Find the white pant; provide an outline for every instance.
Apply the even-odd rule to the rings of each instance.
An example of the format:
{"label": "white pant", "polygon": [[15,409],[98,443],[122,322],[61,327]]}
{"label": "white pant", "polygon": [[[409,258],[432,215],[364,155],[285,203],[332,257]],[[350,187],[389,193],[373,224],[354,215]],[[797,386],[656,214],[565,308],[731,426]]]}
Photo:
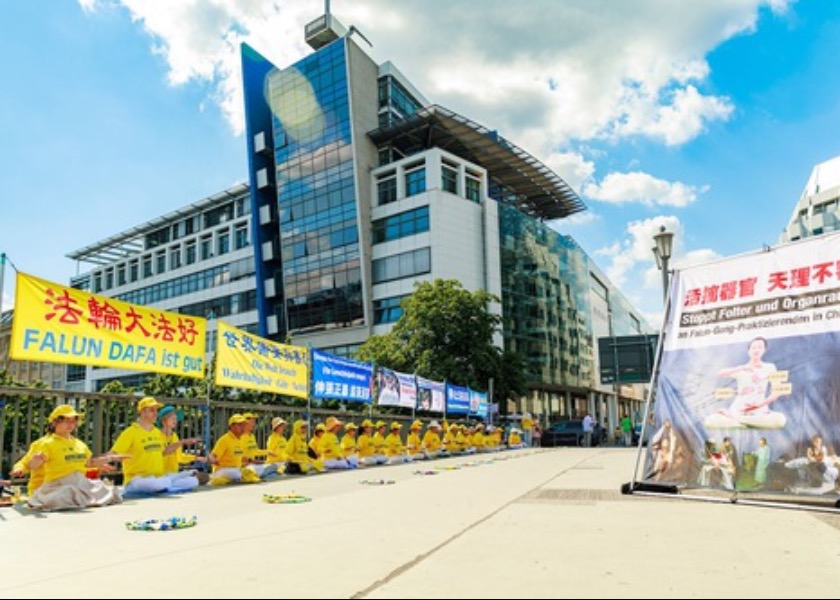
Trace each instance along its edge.
{"label": "white pant", "polygon": [[125,493],[132,494],[155,494],[163,492],[177,493],[194,490],[199,484],[198,480],[195,476],[193,471],[183,471],[158,477],[152,476],[141,476],[132,478],[124,488]]}

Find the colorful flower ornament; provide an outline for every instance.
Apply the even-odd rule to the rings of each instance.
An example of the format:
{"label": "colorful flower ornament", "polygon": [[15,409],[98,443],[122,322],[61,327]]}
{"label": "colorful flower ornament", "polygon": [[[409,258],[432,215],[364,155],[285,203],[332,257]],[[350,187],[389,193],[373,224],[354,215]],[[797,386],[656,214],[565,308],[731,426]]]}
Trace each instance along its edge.
{"label": "colorful flower ornament", "polygon": [[194,527],[197,523],[197,516],[190,517],[173,517],[166,519],[152,519],[131,521],[125,523],[126,529],[134,531],[166,531]]}
{"label": "colorful flower ornament", "polygon": [[286,494],[263,494],[262,498],[264,502],[272,504],[293,504],[310,502],[311,498],[293,492]]}

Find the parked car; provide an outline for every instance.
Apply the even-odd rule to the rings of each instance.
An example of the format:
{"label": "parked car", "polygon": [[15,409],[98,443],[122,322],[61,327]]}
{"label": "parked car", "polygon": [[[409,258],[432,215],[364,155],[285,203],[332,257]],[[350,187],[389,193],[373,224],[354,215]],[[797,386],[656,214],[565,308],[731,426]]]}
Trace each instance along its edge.
{"label": "parked car", "polygon": [[[543,431],[541,443],[542,447],[567,446],[585,446],[585,437],[583,429],[583,424],[581,420],[568,420],[553,423]],[[592,437],[592,446],[600,444],[599,431],[594,431]]]}

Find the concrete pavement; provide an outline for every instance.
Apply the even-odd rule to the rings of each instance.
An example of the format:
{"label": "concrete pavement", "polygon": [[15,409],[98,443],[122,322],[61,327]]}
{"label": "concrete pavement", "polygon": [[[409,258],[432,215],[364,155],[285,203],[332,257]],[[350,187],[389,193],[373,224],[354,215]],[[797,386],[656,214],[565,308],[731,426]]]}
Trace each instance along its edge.
{"label": "concrete pavement", "polygon": [[[564,448],[445,460],[324,475],[279,479],[268,483],[209,489],[186,495],[127,501],[123,505],[72,513],[41,514],[15,508],[0,508],[0,596],[5,598],[176,597],[366,598],[653,597],[734,597],[793,598],[836,597],[840,576],[840,519],[838,515],[685,500],[620,495],[619,486],[630,479],[636,450]],[[197,515],[200,523],[195,528],[165,532],[128,531],[123,524],[128,520]],[[280,494],[294,491],[314,498],[307,504],[281,505],[262,503],[262,494]],[[414,473],[449,465],[468,465],[431,476]],[[395,480],[395,485],[369,486],[358,482],[382,478]]]}

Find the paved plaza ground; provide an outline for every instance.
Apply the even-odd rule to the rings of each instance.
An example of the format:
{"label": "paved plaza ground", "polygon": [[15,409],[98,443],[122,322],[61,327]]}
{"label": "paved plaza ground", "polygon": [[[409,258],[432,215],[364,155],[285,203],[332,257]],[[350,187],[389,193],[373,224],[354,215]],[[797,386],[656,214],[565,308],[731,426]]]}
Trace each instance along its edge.
{"label": "paved plaza ground", "polygon": [[[630,479],[636,451],[622,448],[562,449],[509,452],[491,457],[461,458],[324,475],[279,479],[268,483],[209,489],[186,495],[127,501],[122,505],[80,512],[41,514],[18,508],[0,508],[0,598],[225,598],[417,598],[610,597],[656,598],[677,597],[832,598],[840,587],[840,515],[661,497],[621,496],[619,486]],[[165,532],[128,531],[126,521],[193,515],[200,520],[194,528]],[[310,496],[313,502],[289,505],[264,503],[261,496],[293,492]],[[415,471],[458,465],[462,467],[426,476]],[[394,485],[364,485],[360,480],[393,479]]]}

